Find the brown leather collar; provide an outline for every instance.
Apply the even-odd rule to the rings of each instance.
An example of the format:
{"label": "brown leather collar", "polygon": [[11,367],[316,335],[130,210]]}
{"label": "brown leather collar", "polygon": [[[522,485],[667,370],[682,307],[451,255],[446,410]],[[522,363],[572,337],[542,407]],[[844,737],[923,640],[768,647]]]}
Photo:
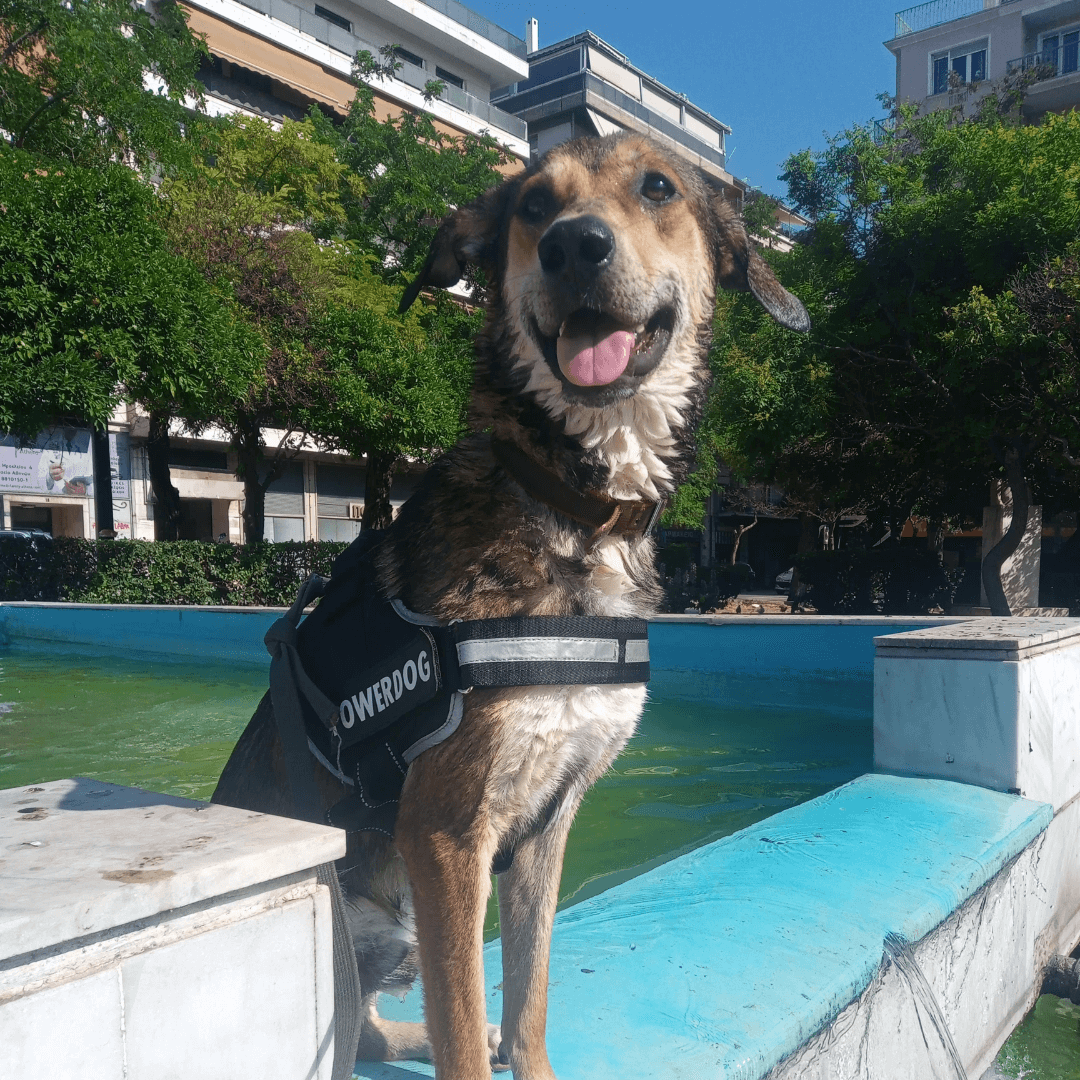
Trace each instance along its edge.
{"label": "brown leather collar", "polygon": [[573,519],[594,529],[593,543],[607,535],[648,535],[658,520],[666,502],[620,500],[595,492],[579,492],[563,481],[557,475],[535,461],[513,442],[492,436],[492,448],[496,460],[530,496]]}

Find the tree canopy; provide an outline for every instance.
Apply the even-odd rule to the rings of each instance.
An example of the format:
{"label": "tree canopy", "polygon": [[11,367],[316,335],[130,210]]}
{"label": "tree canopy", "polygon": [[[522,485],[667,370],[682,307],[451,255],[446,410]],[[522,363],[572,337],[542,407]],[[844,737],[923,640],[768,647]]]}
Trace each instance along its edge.
{"label": "tree canopy", "polygon": [[1013,126],[992,109],[966,122],[947,112],[921,116],[903,108],[892,133],[858,127],[835,137],[823,153],[802,152],[788,159],[785,176],[793,205],[813,222],[791,252],[767,254],[785,285],[805,301],[814,324],[802,339],[777,329],[743,295],[721,303],[714,363],[716,386],[706,429],[711,453],[723,455],[743,477],[779,483],[823,514],[839,507],[860,508],[894,531],[912,511],[940,520],[976,516],[992,479],[1007,476],[1013,459],[1049,500],[1060,491],[1080,437],[1070,395],[1075,393],[1075,355],[1046,347],[1036,301],[1019,299],[1035,291],[1060,296],[1046,271],[1052,264],[1062,281],[1071,275],[1070,247],[1080,232],[1080,115],[1048,116],[1040,126]]}
{"label": "tree canopy", "polygon": [[192,36],[180,6],[173,0],[156,2],[153,12],[128,0],[0,0],[0,130],[11,145],[52,160],[97,167],[120,159],[139,167],[171,165],[182,150],[181,127],[191,117],[182,107],[186,98],[201,99],[201,85],[195,76],[206,48]]}

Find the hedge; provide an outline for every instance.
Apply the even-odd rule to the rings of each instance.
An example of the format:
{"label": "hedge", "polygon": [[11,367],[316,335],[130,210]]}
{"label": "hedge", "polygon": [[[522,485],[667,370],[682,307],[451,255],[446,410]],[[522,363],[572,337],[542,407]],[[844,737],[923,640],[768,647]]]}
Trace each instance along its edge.
{"label": "hedge", "polygon": [[948,612],[964,572],[943,567],[934,553],[913,546],[892,544],[868,550],[853,548],[805,554],[795,559],[800,579],[809,589],[805,600],[821,614],[866,614],[911,615],[926,614],[936,607]]}
{"label": "hedge", "polygon": [[158,542],[85,540],[72,538],[38,539],[0,537],[0,600],[59,601],[129,604],[285,606],[293,602],[299,584],[312,572],[329,575],[334,558],[349,545],[341,542],[263,543],[247,546],[190,541]]}

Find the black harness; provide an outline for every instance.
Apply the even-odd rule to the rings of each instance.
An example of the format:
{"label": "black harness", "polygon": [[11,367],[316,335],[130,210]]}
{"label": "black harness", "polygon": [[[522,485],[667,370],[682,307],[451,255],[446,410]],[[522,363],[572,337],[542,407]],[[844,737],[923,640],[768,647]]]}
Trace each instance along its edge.
{"label": "black harness", "polygon": [[[400,793],[410,764],[418,755],[452,735],[463,717],[463,695],[476,687],[645,683],[650,676],[647,625],[644,619],[585,616],[529,616],[444,623],[409,611],[400,600],[384,598],[377,586],[373,555],[382,533],[366,531],[335,561],[330,580],[313,575],[306,581],[291,609],[270,628],[264,639],[271,656],[271,692],[290,780],[301,816],[353,831],[377,831],[393,837]],[[323,814],[306,761],[309,751],[353,791]],[[321,602],[302,623],[303,610],[319,596]]]}

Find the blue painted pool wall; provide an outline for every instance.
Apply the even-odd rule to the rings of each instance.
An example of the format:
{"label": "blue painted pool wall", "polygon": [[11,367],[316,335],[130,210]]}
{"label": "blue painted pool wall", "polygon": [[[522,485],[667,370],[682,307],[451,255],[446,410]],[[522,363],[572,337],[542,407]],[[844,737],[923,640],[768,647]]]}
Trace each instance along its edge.
{"label": "blue painted pool wall", "polygon": [[[790,673],[823,676],[849,676],[853,674],[873,675],[874,637],[889,633],[891,628],[882,625],[808,624],[793,621],[789,623],[708,624],[681,622],[663,622],[650,624],[650,657],[654,668],[676,671],[723,671],[731,674]],[[929,624],[911,625],[904,623],[902,630],[917,629]]]}
{"label": "blue painted pool wall", "polygon": [[[722,673],[726,676],[782,677],[790,675],[830,678],[873,678],[874,636],[923,628],[941,620],[791,617],[756,620],[750,615],[723,619],[660,619],[650,623],[650,650],[654,672]],[[264,666],[269,660],[261,639],[283,609],[115,605],[0,603],[0,645],[14,647],[42,644],[101,647],[120,651],[127,655],[149,655],[185,661],[203,659],[248,666]],[[696,698],[695,680],[688,677],[663,688],[679,697]]]}
{"label": "blue painted pool wall", "polygon": [[267,667],[269,660],[262,637],[283,611],[269,608],[233,609],[146,606],[42,604],[0,604],[0,645],[10,648],[52,646],[77,650],[82,647],[111,649],[128,656],[181,661],[204,660],[247,667]]}

